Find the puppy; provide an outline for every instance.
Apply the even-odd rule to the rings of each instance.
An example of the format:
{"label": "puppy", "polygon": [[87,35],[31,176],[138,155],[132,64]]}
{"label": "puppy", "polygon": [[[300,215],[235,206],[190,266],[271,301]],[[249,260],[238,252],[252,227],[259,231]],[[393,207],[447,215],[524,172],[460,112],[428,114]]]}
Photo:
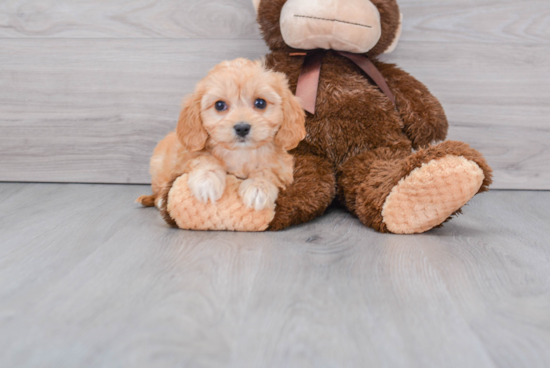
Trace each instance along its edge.
{"label": "puppy", "polygon": [[285,74],[266,70],[259,61],[253,62],[242,58],[220,63],[197,85],[194,93],[185,100],[175,132],[168,134],[156,147],[150,163],[153,195],[140,197],[137,201],[143,205],[160,207],[160,192],[175,175],[187,173],[189,190],[199,201],[215,203],[224,193],[227,173],[232,174],[243,180],[238,192],[246,206],[259,210],[269,207],[273,208],[280,189],[293,182],[294,159],[287,151],[296,147],[305,136],[305,114],[298,100],[290,91]]}

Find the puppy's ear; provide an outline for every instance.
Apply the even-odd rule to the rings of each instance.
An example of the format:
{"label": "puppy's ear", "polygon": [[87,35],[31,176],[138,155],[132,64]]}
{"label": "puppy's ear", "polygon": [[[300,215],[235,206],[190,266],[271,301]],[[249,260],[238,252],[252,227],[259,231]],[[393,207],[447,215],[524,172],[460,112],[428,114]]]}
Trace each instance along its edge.
{"label": "puppy's ear", "polygon": [[280,81],[280,86],[282,100],[283,120],[281,127],[274,140],[286,150],[290,150],[296,147],[302,139],[304,139],[306,135],[305,124],[305,113],[297,97],[293,95],[288,86],[286,76],[282,75],[279,77]]}
{"label": "puppy's ear", "polygon": [[184,149],[190,152],[199,151],[205,147],[208,135],[202,124],[201,113],[201,105],[202,93],[196,91],[193,95],[189,96],[185,101],[181,110],[176,131],[177,136]]}

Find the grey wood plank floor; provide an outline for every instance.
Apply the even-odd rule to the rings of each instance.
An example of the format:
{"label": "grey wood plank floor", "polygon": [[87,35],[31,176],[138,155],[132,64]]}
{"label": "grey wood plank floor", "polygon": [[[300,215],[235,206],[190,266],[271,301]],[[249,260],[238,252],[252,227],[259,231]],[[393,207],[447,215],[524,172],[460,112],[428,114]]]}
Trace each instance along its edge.
{"label": "grey wood plank floor", "polygon": [[550,367],[550,192],[494,191],[476,197],[460,216],[443,227],[422,235],[402,236],[379,234],[365,227],[343,209],[331,208],[325,216],[305,225],[274,233],[191,232],[168,228],[155,210],[141,208],[131,202],[139,195],[148,192],[148,186],[81,184],[30,184],[0,183],[0,367],[447,367]]}

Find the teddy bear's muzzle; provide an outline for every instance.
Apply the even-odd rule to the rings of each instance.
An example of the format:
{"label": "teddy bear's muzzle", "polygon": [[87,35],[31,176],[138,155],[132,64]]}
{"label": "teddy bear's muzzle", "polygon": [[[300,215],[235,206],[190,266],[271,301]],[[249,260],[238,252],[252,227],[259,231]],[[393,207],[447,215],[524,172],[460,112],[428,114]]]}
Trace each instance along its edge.
{"label": "teddy bear's muzzle", "polygon": [[328,49],[358,53],[365,53],[372,49],[378,42],[381,36],[381,25],[379,12],[375,5],[369,0],[288,0],[283,7],[280,19],[281,33],[286,43],[293,48],[306,50],[321,49]]}

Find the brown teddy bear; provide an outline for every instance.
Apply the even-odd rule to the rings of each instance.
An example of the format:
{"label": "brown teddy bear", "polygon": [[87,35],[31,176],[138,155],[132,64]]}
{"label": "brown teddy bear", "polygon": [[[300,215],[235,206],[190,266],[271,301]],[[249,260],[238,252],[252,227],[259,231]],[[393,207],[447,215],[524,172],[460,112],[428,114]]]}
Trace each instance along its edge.
{"label": "brown teddy bear", "polygon": [[[475,194],[486,191],[491,182],[491,170],[480,153],[462,142],[450,141],[434,144],[445,139],[448,125],[442,106],[423,84],[396,66],[378,61],[377,56],[394,48],[399,38],[401,19],[396,0],[253,0],[262,34],[271,51],[266,57],[266,67],[287,74],[292,91],[301,99],[307,112],[306,123],[307,136],[292,153],[295,159],[294,182],[279,194],[274,214],[264,216],[265,224],[258,224],[253,230],[279,230],[295,224],[303,223],[321,215],[336,197],[364,224],[378,231],[405,234],[424,232],[440,225],[456,214]],[[182,188],[166,188],[163,212],[169,223],[176,224],[182,208],[175,200],[169,201],[169,191]],[[232,230],[252,230],[232,223]]]}

